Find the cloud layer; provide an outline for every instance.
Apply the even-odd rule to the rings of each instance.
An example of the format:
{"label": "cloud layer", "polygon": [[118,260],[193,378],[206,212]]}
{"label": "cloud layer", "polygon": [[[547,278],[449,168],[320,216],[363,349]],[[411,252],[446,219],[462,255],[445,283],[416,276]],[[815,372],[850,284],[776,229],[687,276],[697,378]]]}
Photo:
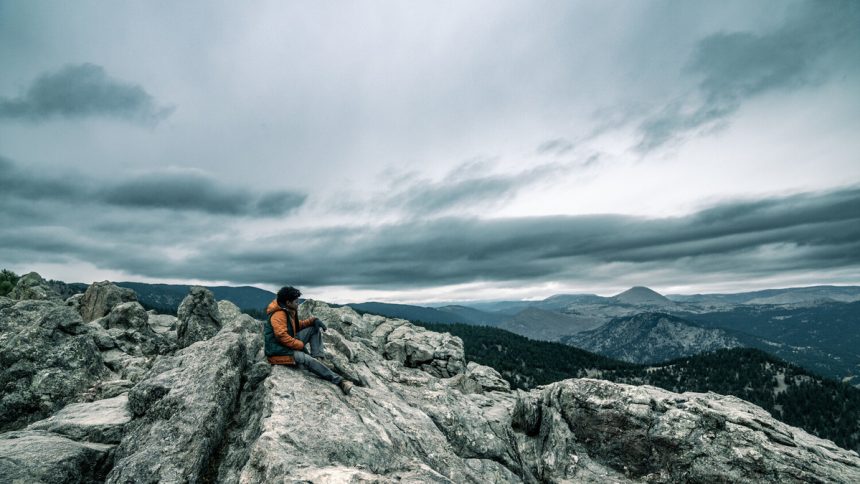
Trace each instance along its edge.
{"label": "cloud layer", "polygon": [[41,121],[54,118],[81,118],[103,116],[112,117],[145,124],[155,124],[167,117],[173,112],[174,107],[158,106],[153,97],[138,85],[121,81],[108,76],[103,67],[88,63],[77,65],[68,65],[54,72],[46,73],[35,79],[21,96],[14,98],[0,97],[0,118],[20,119],[31,121]]}
{"label": "cloud layer", "polygon": [[[850,188],[752,200],[725,202],[683,217],[651,218],[616,215],[567,216],[490,219],[451,216],[371,226],[341,226],[292,230],[287,225],[265,236],[252,236],[226,221],[218,199],[203,217],[179,214],[166,218],[148,210],[132,218],[114,210],[100,211],[99,205],[78,207],[72,212],[56,204],[51,212],[28,213],[16,219],[19,208],[26,205],[20,197],[0,210],[0,242],[9,261],[89,262],[101,268],[154,278],[184,278],[193,273],[195,279],[278,285],[287,282],[303,286],[339,286],[394,290],[474,283],[537,284],[552,281],[576,281],[581,284],[598,284],[621,276],[653,284],[655,278],[688,281],[715,276],[730,280],[811,271],[860,268],[860,188]],[[137,207],[152,207],[153,201],[131,197]],[[169,200],[178,205],[186,202],[180,197]]]}
{"label": "cloud layer", "polygon": [[766,33],[741,32],[719,32],[706,36],[698,42],[686,66],[686,74],[698,80],[696,96],[689,98],[680,98],[641,122],[639,129],[642,138],[636,148],[645,153],[699,130],[714,128],[740,109],[746,100],[769,91],[791,90],[822,83],[831,76],[860,67],[860,57],[854,55],[860,48],[860,4],[850,0],[836,0],[824,2],[806,2],[797,7],[782,26]]}
{"label": "cloud layer", "polygon": [[239,187],[232,187],[199,170],[179,169],[162,170],[104,180],[98,180],[78,174],[58,176],[50,173],[42,174],[22,169],[10,160],[0,157],[0,200],[58,201],[78,205],[85,204],[117,209],[155,210],[161,209],[173,212],[199,212],[217,215],[273,217],[291,213],[304,204],[307,195],[302,193],[268,188],[259,192]]}

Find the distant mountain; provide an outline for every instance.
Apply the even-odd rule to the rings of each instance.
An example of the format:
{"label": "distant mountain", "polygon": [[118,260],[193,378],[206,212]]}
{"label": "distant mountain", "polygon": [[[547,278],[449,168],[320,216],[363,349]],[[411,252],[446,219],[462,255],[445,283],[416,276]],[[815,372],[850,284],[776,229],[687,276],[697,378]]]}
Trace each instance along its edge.
{"label": "distant mountain", "polygon": [[765,408],[776,418],[833,441],[844,448],[860,450],[860,390],[842,382],[818,376],[759,350],[747,348],[725,349],[653,365],[643,365],[628,363],[558,343],[533,340],[496,328],[458,324],[421,324],[437,332],[449,332],[463,339],[467,359],[495,368],[516,388],[530,388],[566,378],[579,377],[599,378],[621,383],[652,385],[676,392],[713,392],[736,396]]}
{"label": "distant mountain", "polygon": [[750,292],[719,294],[671,295],[667,297],[675,302],[690,303],[720,303],[743,304],[790,304],[813,303],[821,301],[852,302],[860,301],[860,286],[837,286],[824,285],[793,288],[771,289]]}
{"label": "distant mountain", "polygon": [[528,307],[500,323],[497,327],[531,338],[549,341],[555,341],[562,337],[600,326],[603,321],[580,316],[575,316],[533,307]]}
{"label": "distant mountain", "polygon": [[655,363],[721,349],[745,346],[739,339],[720,329],[702,328],[689,321],[663,313],[641,313],[633,316],[614,319],[599,328],[562,337],[562,342],[609,357],[633,363]]}
{"label": "distant mountain", "polygon": [[744,333],[752,337],[745,343],[754,346],[823,375],[839,378],[860,374],[860,320],[860,302],[844,303],[831,302],[812,306],[738,306],[726,310],[703,313],[677,313],[682,317],[702,327],[724,329],[737,334]]}
{"label": "distant mountain", "polygon": [[474,324],[455,312],[445,311],[440,309],[420,306],[375,302],[367,302],[363,303],[351,303],[346,305],[357,311],[381,315],[387,317],[434,323],[455,323],[459,322],[467,324]]}
{"label": "distant mountain", "polygon": [[448,305],[435,308],[441,311],[451,314],[458,318],[458,322],[481,325],[494,326],[498,325],[506,317],[498,313],[492,313],[461,305]]}
{"label": "distant mountain", "polygon": [[558,294],[549,297],[543,300],[534,302],[532,306],[547,310],[563,311],[573,305],[594,304],[605,304],[610,302],[608,298],[592,294]]}
{"label": "distant mountain", "polygon": [[675,303],[662,295],[646,287],[640,286],[635,286],[625,291],[610,298],[614,302],[627,305],[638,306],[667,307],[675,307]]}
{"label": "distant mountain", "polygon": [[[188,285],[160,284],[153,284],[133,282],[117,282],[116,285],[129,288],[135,291],[141,304],[148,308],[155,309],[161,313],[175,313],[192,286]],[[207,286],[213,293],[217,300],[227,300],[234,303],[240,308],[246,310],[253,310],[263,312],[266,306],[276,297],[275,293],[254,287],[248,286],[233,287],[227,286]]]}

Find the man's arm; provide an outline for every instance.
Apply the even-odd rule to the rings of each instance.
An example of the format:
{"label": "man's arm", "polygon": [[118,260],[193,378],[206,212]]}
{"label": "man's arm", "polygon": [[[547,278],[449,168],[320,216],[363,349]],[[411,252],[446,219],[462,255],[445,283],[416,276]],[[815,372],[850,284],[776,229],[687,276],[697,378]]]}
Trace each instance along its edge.
{"label": "man's arm", "polygon": [[301,330],[314,325],[314,323],[317,318],[310,316],[312,317],[302,320],[299,321],[299,330]]}
{"label": "man's arm", "polygon": [[304,343],[300,340],[289,335],[286,324],[287,324],[287,318],[286,313],[281,311],[275,314],[271,318],[271,322],[274,334],[281,344],[293,350],[300,351],[304,349]]}

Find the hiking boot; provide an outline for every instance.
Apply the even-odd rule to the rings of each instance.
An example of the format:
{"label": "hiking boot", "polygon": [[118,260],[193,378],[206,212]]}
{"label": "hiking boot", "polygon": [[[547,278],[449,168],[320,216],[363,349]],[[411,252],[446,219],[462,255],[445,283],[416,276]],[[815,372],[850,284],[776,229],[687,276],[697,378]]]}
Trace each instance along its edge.
{"label": "hiking boot", "polygon": [[354,384],[351,382],[347,380],[342,380],[338,385],[342,391],[345,395],[349,395],[352,388],[353,388]]}

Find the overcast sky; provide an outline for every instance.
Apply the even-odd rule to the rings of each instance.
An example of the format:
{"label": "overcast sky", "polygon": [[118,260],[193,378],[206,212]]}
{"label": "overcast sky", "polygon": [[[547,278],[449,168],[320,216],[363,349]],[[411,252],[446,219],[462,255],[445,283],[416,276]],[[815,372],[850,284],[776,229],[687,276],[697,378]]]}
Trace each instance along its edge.
{"label": "overcast sky", "polygon": [[732,292],[769,287],[860,283],[860,1],[690,1],[166,2],[0,1],[0,267],[70,281],[116,280],[300,287],[306,296],[338,303],[371,299],[406,302],[544,297],[567,292],[616,293],[633,285],[646,285],[664,293]]}

